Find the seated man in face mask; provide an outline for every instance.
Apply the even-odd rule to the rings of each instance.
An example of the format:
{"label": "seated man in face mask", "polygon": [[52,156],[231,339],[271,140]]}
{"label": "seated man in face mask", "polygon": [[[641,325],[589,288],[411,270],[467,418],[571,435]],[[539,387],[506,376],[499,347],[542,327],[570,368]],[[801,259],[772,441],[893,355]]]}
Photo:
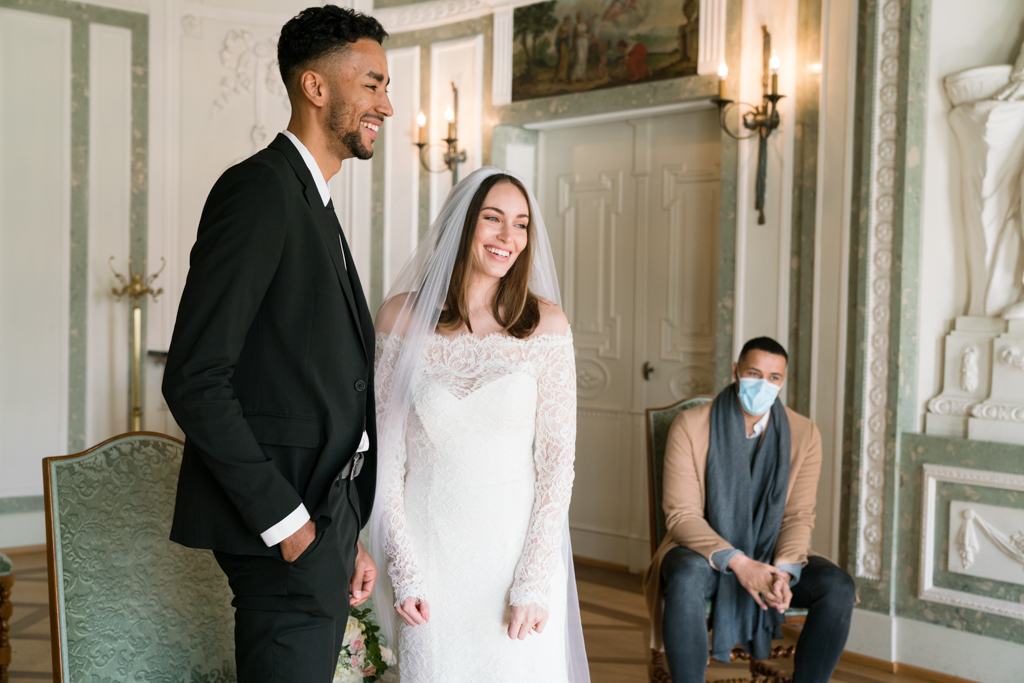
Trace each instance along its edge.
{"label": "seated man in face mask", "polygon": [[849,630],[855,596],[855,584],[846,572],[822,557],[808,555],[815,514],[815,497],[822,459],[820,433],[810,420],[784,407],[777,397],[786,377],[787,353],[775,340],[763,337],[747,342],[733,368],[735,381],[708,404],[681,412],[670,428],[665,454],[663,503],[668,532],[645,577],[645,594],[652,616],[654,647],[663,648],[672,683],[704,683],[708,653],[706,601],[712,599],[712,657],[727,663],[733,646],[740,645],[756,659],[768,659],[772,638],[780,638],[784,612],[791,606],[810,610],[795,655],[794,683],[828,682],[842,653]]}

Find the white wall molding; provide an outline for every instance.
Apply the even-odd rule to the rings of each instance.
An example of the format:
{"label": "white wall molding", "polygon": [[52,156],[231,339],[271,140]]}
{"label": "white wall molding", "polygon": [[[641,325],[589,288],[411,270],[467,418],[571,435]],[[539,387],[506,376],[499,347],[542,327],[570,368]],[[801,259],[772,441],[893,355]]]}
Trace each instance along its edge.
{"label": "white wall molding", "polygon": [[[467,151],[467,161],[459,165],[459,177],[464,178],[482,165],[483,97],[483,60],[484,38],[479,35],[431,44],[430,68],[431,74],[430,84],[429,140],[436,141],[443,139],[448,131],[444,115],[452,103],[451,83],[455,83],[459,91],[459,106],[457,116],[459,147]],[[451,187],[451,174],[444,172],[430,175],[430,221],[435,218]]]}
{"label": "white wall molding", "polygon": [[549,131],[598,124],[634,120],[680,112],[716,108],[710,100],[701,99],[656,106],[610,112],[524,124],[523,128],[528,130]]}
{"label": "white wall molding", "polygon": [[391,88],[394,114],[386,124],[384,142],[383,229],[383,256],[382,271],[383,293],[388,293],[394,279],[418,242],[419,230],[419,187],[421,166],[418,148],[413,145],[418,138],[417,114],[420,110],[421,98],[420,87],[421,49],[418,45],[405,48],[386,51],[392,83]]}
{"label": "white wall molding", "polygon": [[513,46],[513,14],[514,10],[511,6],[494,9],[492,77],[492,105],[497,106],[508,105],[512,100],[512,81],[513,77],[512,68]]}
{"label": "white wall molding", "polygon": [[860,482],[856,573],[858,577],[876,580],[881,579],[884,534],[885,468],[889,403],[889,361],[893,255],[892,245],[895,202],[897,118],[901,7],[898,0],[888,0],[877,13],[877,33],[879,37],[874,68],[877,78],[873,109],[871,167],[871,196],[873,203],[870,214],[866,298],[867,323],[862,412],[862,421],[865,426],[860,455]]}
{"label": "white wall molding", "polygon": [[491,4],[482,0],[433,0],[397,7],[375,9],[373,14],[389,33],[396,33],[420,30],[447,24],[460,22],[488,15],[493,11]]}
{"label": "white wall molding", "polygon": [[700,0],[699,21],[698,58],[697,75],[710,75],[717,74],[718,67],[725,59],[726,27],[727,5],[726,0]]}
{"label": "white wall molding", "polygon": [[[93,23],[89,27],[89,85],[88,236],[86,370],[85,436],[87,445],[97,444],[129,429],[129,330],[130,302],[124,298],[115,299],[110,291],[114,280],[108,264],[123,274],[128,269],[130,252],[131,157],[132,113],[131,62],[132,33],[129,29]],[[142,264],[134,263],[133,270],[139,270]]]}
{"label": "white wall molding", "polygon": [[941,481],[1024,492],[1024,475],[928,464],[924,464],[923,500],[921,515],[921,528],[918,595],[920,599],[965,609],[975,610],[1016,619],[1024,619],[1024,604],[969,593],[935,586],[933,582],[934,573],[936,505],[937,482]]}

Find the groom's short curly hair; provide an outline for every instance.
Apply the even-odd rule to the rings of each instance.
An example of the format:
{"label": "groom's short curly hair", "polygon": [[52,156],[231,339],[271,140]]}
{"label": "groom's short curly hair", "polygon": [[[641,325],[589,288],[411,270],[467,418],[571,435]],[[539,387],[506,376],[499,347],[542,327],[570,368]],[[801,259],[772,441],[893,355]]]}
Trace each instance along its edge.
{"label": "groom's short curly hair", "polygon": [[370,38],[381,44],[389,36],[377,19],[353,10],[329,4],[322,7],[311,7],[304,10],[287,22],[282,28],[277,48],[279,68],[285,85],[290,89],[292,81],[302,68],[325,56],[344,51],[352,44],[363,38]]}

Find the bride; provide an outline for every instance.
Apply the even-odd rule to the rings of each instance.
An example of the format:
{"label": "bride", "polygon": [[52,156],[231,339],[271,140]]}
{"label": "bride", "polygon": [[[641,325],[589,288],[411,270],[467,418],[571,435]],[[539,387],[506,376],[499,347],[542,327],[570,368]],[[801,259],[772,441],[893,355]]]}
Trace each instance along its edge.
{"label": "bride", "polygon": [[379,431],[377,501],[370,523],[371,550],[391,581],[379,580],[374,599],[384,635],[397,644],[401,683],[474,683],[487,682],[589,683],[571,560],[567,520],[575,456],[576,388],[574,352],[568,321],[561,309],[551,250],[536,201],[516,176],[485,166],[454,186],[436,221],[402,271],[376,317],[376,392]]}

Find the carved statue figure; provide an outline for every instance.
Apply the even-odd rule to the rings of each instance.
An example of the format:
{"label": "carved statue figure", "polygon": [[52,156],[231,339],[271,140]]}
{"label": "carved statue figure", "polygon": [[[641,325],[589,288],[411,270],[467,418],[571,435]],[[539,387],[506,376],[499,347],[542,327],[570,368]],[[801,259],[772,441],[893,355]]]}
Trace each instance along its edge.
{"label": "carved statue figure", "polygon": [[962,184],[962,217],[966,240],[969,281],[968,316],[1001,316],[1005,318],[1024,318],[1024,227],[1022,205],[1024,194],[1024,45],[1014,66],[984,67],[950,75],[945,80],[946,91],[954,107],[949,118],[959,146]]}

